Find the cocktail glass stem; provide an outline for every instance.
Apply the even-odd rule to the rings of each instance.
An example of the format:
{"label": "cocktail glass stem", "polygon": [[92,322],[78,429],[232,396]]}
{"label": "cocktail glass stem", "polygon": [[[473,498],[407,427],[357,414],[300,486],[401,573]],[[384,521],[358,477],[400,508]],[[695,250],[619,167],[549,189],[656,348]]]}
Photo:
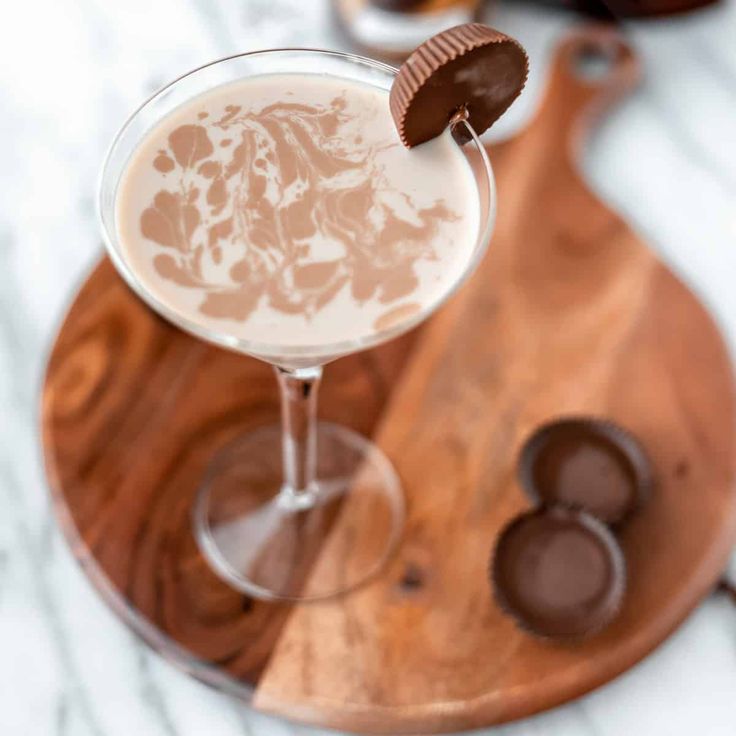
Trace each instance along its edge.
{"label": "cocktail glass stem", "polygon": [[[377,62],[335,52],[293,49],[280,49],[232,56],[203,66],[177,79],[141,106],[119,131],[104,165],[99,206],[107,246],[114,263],[132,289],[167,320],[212,343],[271,362],[282,362],[276,373],[281,395],[282,422],[253,427],[233,438],[213,456],[192,507],[194,533],[199,549],[212,570],[225,582],[243,594],[269,600],[324,599],[352,589],[375,575],[397,544],[404,519],[404,503],[400,479],[381,448],[352,429],[327,422],[317,422],[317,398],[324,356],[343,356],[384,343],[428,316],[473,270],[489,241],[495,207],[495,192],[491,168],[482,144],[460,112],[452,124],[468,128],[461,151],[474,175],[478,190],[479,231],[462,273],[441,299],[439,285],[429,290],[420,310],[384,329],[342,332],[342,321],[350,316],[336,313],[334,340],[307,324],[295,344],[290,341],[288,322],[276,324],[268,342],[251,341],[245,324],[236,325],[207,310],[175,310],[156,289],[152,289],[122,240],[118,205],[122,176],[150,133],[184,105],[222,85],[270,74],[304,75],[305,81],[333,77],[346,85],[367,85],[388,94],[395,78],[395,70]],[[203,450],[220,439],[229,415],[221,415],[213,437],[200,432]],[[301,360],[313,362],[317,367],[286,368]],[[303,257],[322,257],[317,235],[314,250]],[[199,447],[186,445],[193,458],[200,458]],[[347,283],[342,287],[345,299],[351,297]],[[362,524],[354,523],[353,516],[366,520]],[[383,242],[372,243],[377,253]],[[248,105],[259,106],[256,97]]]}
{"label": "cocktail glass stem", "polygon": [[318,490],[316,475],[317,443],[317,397],[322,375],[322,366],[317,367],[288,369],[276,366],[275,370],[280,390],[282,433],[283,480],[280,493],[279,502],[283,507],[291,509],[303,509],[311,507],[315,501]]}

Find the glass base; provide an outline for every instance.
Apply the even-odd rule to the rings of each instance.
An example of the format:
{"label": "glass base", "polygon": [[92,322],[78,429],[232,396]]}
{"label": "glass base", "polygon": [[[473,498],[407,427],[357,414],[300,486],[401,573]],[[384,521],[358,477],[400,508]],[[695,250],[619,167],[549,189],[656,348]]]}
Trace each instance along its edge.
{"label": "glass base", "polygon": [[208,471],[193,508],[194,531],[200,550],[219,577],[241,592],[261,599],[302,600],[326,598],[350,590],[374,575],[383,565],[399,538],[404,516],[404,503],[399,479],[389,461],[376,445],[351,430],[328,423],[318,423],[316,488],[309,495],[296,495],[282,487],[281,427],[265,426],[236,439],[217,455]]}

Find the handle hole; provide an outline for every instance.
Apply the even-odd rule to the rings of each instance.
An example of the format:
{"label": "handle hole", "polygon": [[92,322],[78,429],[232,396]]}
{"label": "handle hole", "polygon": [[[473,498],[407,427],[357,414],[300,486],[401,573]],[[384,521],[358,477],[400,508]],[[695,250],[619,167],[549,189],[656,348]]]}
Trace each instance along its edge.
{"label": "handle hole", "polygon": [[593,42],[585,42],[575,50],[572,59],[572,67],[576,77],[586,82],[597,83],[603,81],[612,74],[621,57],[621,50],[619,46],[613,43],[605,44]]}

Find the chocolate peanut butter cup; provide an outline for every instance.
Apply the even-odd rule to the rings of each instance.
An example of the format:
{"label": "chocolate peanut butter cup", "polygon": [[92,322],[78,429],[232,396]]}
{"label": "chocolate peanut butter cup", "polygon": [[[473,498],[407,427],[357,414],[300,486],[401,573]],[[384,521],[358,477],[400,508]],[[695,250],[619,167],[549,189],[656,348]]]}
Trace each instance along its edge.
{"label": "chocolate peanut butter cup", "polygon": [[607,524],[619,524],[646,501],[650,494],[653,482],[651,465],[640,443],[628,432],[611,421],[591,418],[574,417],[557,420],[544,425],[533,434],[522,449],[519,464],[520,481],[526,493],[533,502],[544,504],[562,504],[587,511]]}
{"label": "chocolate peanut butter cup", "polygon": [[[528,59],[525,51],[517,41],[496,30],[482,24],[472,23],[454,27],[435,35],[414,50],[401,67],[393,83],[390,94],[390,106],[392,115],[401,139],[405,146],[413,147],[440,135],[459,111],[464,109],[468,122],[479,136],[486,131],[506,110],[522,91],[528,74]],[[461,141],[468,139],[468,134],[458,128],[456,135]]]}
{"label": "chocolate peanut butter cup", "polygon": [[548,638],[579,639],[598,633],[614,619],[620,609],[625,590],[625,563],[623,554],[614,536],[605,525],[586,512],[558,506],[540,508],[517,517],[500,533],[491,564],[491,579],[496,600],[504,611],[512,616],[523,629],[537,636]]}

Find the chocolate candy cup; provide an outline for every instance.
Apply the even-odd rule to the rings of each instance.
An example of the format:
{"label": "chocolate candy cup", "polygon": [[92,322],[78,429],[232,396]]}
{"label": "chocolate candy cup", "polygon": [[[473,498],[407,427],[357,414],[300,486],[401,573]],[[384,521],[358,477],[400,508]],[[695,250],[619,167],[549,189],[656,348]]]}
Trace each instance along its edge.
{"label": "chocolate candy cup", "polygon": [[615,618],[620,609],[625,590],[626,572],[623,554],[615,538],[606,526],[586,512],[558,506],[537,509],[517,517],[500,533],[491,565],[491,577],[496,599],[503,610],[511,615],[523,629],[537,636],[549,638],[579,639],[598,633]]}
{"label": "chocolate candy cup", "polygon": [[521,452],[519,464],[520,482],[533,503],[550,504],[561,504],[585,510],[610,525],[619,524],[648,499],[653,484],[651,465],[641,445],[630,433],[609,421],[590,418],[575,417],[553,421],[541,427],[527,442]]}
{"label": "chocolate candy cup", "polygon": [[[477,134],[481,134],[502,115],[523,89],[528,73],[528,60],[524,49],[513,39],[483,24],[470,23],[454,27],[432,37],[415,49],[400,68],[390,91],[390,109],[401,140],[407,148],[418,145],[441,134],[459,110],[465,109],[469,123]],[[455,137],[462,142],[469,139],[459,125]]]}

